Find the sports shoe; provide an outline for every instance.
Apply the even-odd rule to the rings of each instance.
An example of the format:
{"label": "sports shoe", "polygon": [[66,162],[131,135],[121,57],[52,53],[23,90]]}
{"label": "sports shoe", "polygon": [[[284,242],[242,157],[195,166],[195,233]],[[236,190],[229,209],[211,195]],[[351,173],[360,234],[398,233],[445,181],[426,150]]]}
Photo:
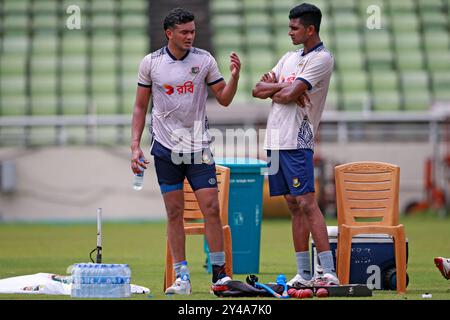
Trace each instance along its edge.
{"label": "sports shoe", "polygon": [[167,288],[165,292],[165,294],[184,294],[186,295],[191,294],[192,290],[191,287],[190,280],[182,280],[181,278],[177,278],[173,284],[173,285]]}
{"label": "sports shoe", "polygon": [[329,273],[326,273],[322,275],[322,276],[314,278],[313,282],[313,286],[317,287],[326,286],[337,286],[339,285],[339,281],[337,277],[333,274]]}
{"label": "sports shoe", "polygon": [[305,287],[311,287],[313,283],[312,280],[307,280],[303,278],[300,274],[296,274],[291,280],[286,283],[287,285],[287,286],[296,288]]}
{"label": "sports shoe", "polygon": [[443,276],[443,277],[447,279],[447,280],[450,279],[450,259],[441,257],[435,257],[434,260],[436,266],[439,270]]}
{"label": "sports shoe", "polygon": [[219,279],[211,285],[215,286],[219,286],[226,285],[226,283],[232,280],[231,277],[227,276],[226,276],[219,278]]}

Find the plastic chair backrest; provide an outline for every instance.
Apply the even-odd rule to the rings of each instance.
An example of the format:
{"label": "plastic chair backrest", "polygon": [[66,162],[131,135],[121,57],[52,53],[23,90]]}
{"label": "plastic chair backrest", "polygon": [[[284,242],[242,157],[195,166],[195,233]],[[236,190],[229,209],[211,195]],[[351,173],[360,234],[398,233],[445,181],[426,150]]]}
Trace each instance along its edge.
{"label": "plastic chair backrest", "polygon": [[[228,202],[229,196],[230,174],[230,169],[226,167],[222,166],[216,164],[216,172],[219,202],[221,220],[223,226],[228,224]],[[184,184],[184,220],[186,226],[193,220],[202,220],[204,219],[194,192],[191,187],[187,179],[185,179]]]}
{"label": "plastic chair backrest", "polygon": [[399,221],[399,211],[398,207],[399,193],[399,181],[400,167],[389,163],[365,161],[363,162],[354,162],[337,166],[335,168],[336,197],[337,207],[338,225],[345,224],[351,226],[374,225],[391,226],[398,225]]}

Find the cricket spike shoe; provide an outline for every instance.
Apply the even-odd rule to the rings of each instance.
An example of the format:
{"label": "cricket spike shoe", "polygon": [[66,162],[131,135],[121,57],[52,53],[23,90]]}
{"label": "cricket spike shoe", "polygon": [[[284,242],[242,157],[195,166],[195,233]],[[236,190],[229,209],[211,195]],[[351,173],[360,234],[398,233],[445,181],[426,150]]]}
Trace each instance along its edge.
{"label": "cricket spike shoe", "polygon": [[192,291],[190,281],[191,280],[187,279],[183,280],[182,278],[177,278],[173,284],[169,287],[166,289],[165,294],[182,294],[187,295],[191,294]]}
{"label": "cricket spike shoe", "polygon": [[443,276],[443,277],[447,279],[447,280],[450,279],[450,259],[441,257],[435,257],[434,260],[436,266],[439,270]]}
{"label": "cricket spike shoe", "polygon": [[286,286],[297,288],[304,287],[308,287],[312,286],[312,282],[313,281],[304,279],[300,274],[296,274],[293,278],[286,283],[288,285]]}
{"label": "cricket spike shoe", "polygon": [[339,285],[339,281],[337,277],[334,275],[330,273],[325,273],[325,274],[319,277],[317,277],[314,279],[313,284],[315,287],[330,286],[337,286]]}

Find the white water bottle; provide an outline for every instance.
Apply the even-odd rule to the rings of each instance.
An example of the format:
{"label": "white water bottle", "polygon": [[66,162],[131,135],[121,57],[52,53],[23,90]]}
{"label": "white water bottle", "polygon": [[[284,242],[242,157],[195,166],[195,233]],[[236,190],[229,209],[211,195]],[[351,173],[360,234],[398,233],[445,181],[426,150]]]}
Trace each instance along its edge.
{"label": "white water bottle", "polygon": [[[143,187],[144,172],[144,168],[139,165],[138,166],[140,170],[140,172],[139,173],[135,173],[133,179],[133,189],[136,190],[141,190]],[[140,158],[140,162],[144,162],[144,158]]]}

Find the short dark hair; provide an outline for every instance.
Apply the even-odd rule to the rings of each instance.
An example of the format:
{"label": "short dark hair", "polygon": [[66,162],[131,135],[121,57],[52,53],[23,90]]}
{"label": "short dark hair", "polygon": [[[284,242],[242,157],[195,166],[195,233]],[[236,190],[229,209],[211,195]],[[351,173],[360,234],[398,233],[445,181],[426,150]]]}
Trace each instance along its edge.
{"label": "short dark hair", "polygon": [[322,14],[319,8],[314,5],[306,3],[303,3],[290,10],[289,19],[293,19],[300,18],[300,23],[306,27],[313,25],[317,33],[319,33],[320,29]]}
{"label": "short dark hair", "polygon": [[195,17],[191,12],[185,9],[181,8],[173,8],[164,19],[164,30],[167,30],[168,28],[172,28],[177,24],[182,24],[194,21]]}

